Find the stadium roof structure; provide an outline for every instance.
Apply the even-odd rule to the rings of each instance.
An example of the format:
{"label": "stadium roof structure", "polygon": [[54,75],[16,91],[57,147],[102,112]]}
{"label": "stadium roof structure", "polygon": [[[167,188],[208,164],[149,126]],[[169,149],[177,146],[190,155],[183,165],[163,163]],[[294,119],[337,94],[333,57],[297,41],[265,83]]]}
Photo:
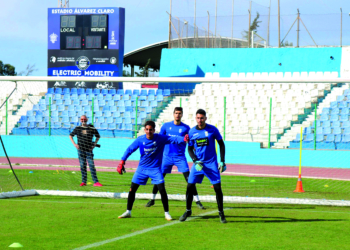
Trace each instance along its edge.
{"label": "stadium roof structure", "polygon": [[159,42],[149,45],[145,46],[124,54],[124,65],[129,64],[127,65],[135,66],[133,65],[141,66],[145,66],[149,58],[150,60],[151,58],[150,64],[150,68],[159,70],[160,66],[161,52],[163,48],[168,48],[168,41],[161,41],[163,42]]}
{"label": "stadium roof structure", "polygon": [[[143,67],[147,64],[148,59],[151,59],[149,67],[156,70],[160,69],[161,52],[163,48],[168,48],[169,41],[167,40],[145,46],[124,54],[124,65],[131,65],[131,74],[133,75],[135,65]],[[220,48],[247,48],[247,41],[242,39],[224,37],[220,38],[202,37],[197,37],[196,39],[192,38],[176,39],[171,39],[171,48],[189,48],[193,47],[193,44],[197,44],[197,48],[207,48],[207,43],[209,40],[209,44],[214,44],[214,40]],[[254,47],[262,48],[266,46],[260,42],[254,42]]]}

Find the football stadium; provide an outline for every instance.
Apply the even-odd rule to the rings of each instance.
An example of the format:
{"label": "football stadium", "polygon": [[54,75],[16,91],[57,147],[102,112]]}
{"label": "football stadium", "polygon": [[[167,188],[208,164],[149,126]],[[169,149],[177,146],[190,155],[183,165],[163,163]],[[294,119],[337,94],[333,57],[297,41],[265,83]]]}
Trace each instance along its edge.
{"label": "football stadium", "polygon": [[[140,46],[125,53],[129,39],[127,7],[97,7],[75,6],[73,1],[58,1],[58,7],[51,7],[39,14],[46,17],[46,75],[6,73],[0,60],[0,213],[2,220],[0,228],[0,249],[16,248],[33,249],[305,249],[349,249],[350,191],[350,166],[347,161],[350,154],[350,42],[348,16],[342,9],[337,14],[300,13],[298,8],[293,15],[280,15],[280,1],[213,1],[209,11],[195,12],[201,3],[187,0],[172,0],[165,18],[168,39]],[[195,9],[194,16],[178,18],[174,7]],[[216,6],[232,10],[231,15],[219,16]],[[235,14],[234,7],[248,9],[248,14]],[[270,14],[271,7],[277,14]]]}

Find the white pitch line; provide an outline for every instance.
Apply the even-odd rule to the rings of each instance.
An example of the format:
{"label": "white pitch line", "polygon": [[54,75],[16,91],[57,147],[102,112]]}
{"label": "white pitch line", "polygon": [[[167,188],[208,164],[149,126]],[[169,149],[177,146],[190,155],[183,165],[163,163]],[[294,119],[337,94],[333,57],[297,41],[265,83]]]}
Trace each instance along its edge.
{"label": "white pitch line", "polygon": [[[157,226],[146,229],[129,234],[110,239],[98,242],[81,247],[73,249],[74,250],[83,250],[95,247],[98,247],[105,244],[113,242],[131,237],[142,234],[159,229],[170,226],[175,225],[181,223],[179,220],[175,221],[170,223]],[[212,211],[188,218],[186,221],[194,220],[194,219],[219,212],[216,210],[214,211]],[[223,210],[227,210],[232,208],[227,208]],[[123,219],[126,220],[128,219]]]}

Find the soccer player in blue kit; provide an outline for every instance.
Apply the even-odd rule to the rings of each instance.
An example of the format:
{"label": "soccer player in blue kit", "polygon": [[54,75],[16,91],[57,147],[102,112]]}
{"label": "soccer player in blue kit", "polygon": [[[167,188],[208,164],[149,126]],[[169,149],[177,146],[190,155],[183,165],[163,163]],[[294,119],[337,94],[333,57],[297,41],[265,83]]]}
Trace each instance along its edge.
{"label": "soccer player in blue kit", "polygon": [[[197,126],[192,128],[189,132],[189,137],[188,152],[194,163],[189,176],[186,194],[186,212],[178,219],[181,221],[185,221],[192,213],[191,209],[192,205],[194,189],[196,183],[202,183],[204,176],[208,178],[213,186],[216,193],[216,197],[219,213],[221,223],[226,223],[226,221],[223,209],[223,195],[221,185],[221,178],[220,174],[226,170],[225,159],[225,145],[220,133],[216,127],[206,123],[206,113],[203,109],[199,109],[196,113]],[[217,141],[220,147],[220,155],[221,161],[218,165],[215,145],[215,140]]]}
{"label": "soccer player in blue kit", "polygon": [[163,152],[165,144],[175,143],[179,144],[188,141],[188,134],[184,137],[173,137],[165,135],[155,134],[155,123],[152,121],[146,121],[144,130],[146,134],[137,138],[127,149],[122,157],[122,159],[119,164],[117,170],[119,174],[123,174],[125,171],[124,165],[129,156],[139,148],[141,156],[138,167],[133,177],[128,197],[127,206],[127,211],[117,218],[130,218],[133,204],[135,200],[136,192],[140,185],[145,185],[150,177],[153,184],[157,185],[160,193],[165,213],[165,219],[169,221],[173,219],[172,218],[169,213],[169,209],[167,193],[165,188],[164,179],[161,170]]}
{"label": "soccer player in blue kit", "polygon": [[[164,150],[162,166],[162,171],[163,177],[171,173],[174,165],[177,166],[179,172],[182,172],[186,182],[188,182],[189,172],[189,167],[185,155],[186,143],[184,142],[180,144],[170,144],[165,146]],[[180,121],[183,115],[183,111],[182,107],[175,107],[173,115],[174,117],[174,121],[168,122],[161,127],[160,134],[165,135],[176,137],[177,136],[184,136],[189,133],[190,127]],[[155,198],[158,191],[158,186],[154,185],[152,193],[154,197],[146,205],[146,207],[152,207],[155,203]],[[199,199],[198,194],[196,187],[194,187],[194,198],[197,205],[200,209],[205,209],[201,203]]]}

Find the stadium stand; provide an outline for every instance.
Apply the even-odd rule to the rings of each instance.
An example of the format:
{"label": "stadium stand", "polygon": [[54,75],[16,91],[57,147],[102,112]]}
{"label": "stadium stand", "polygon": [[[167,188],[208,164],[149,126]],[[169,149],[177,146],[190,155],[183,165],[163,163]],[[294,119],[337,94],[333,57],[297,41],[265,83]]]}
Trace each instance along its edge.
{"label": "stadium stand", "polygon": [[[268,142],[270,106],[270,98],[272,98],[271,127],[271,142],[276,143],[279,148],[285,144],[289,145],[289,141],[278,145],[277,143],[284,133],[296,124],[301,124],[312,112],[313,104],[321,102],[331,91],[337,84],[331,84],[277,83],[259,83],[255,84],[247,83],[231,83],[227,84],[211,83],[204,83],[202,84],[197,84],[193,94],[188,97],[176,96],[172,102],[160,115],[156,122],[158,130],[163,123],[172,120],[172,114],[174,107],[179,106],[181,98],[184,109],[184,114],[183,121],[191,126],[195,126],[195,113],[198,108],[204,108],[207,112],[208,122],[217,126],[221,133],[223,133],[224,127],[224,99],[226,96],[226,140],[261,142],[266,147]],[[298,79],[308,77],[338,77],[338,72],[284,72],[274,72],[270,73],[232,73],[231,78],[236,80],[245,79]],[[218,73],[206,73],[205,77],[220,77]],[[143,134],[141,129],[139,134]]]}
{"label": "stadium stand", "polygon": [[[163,107],[171,100],[170,91],[166,90],[143,89],[142,90],[120,89],[117,90],[113,89],[87,89],[49,88],[44,96],[38,96],[35,104],[26,109],[26,113],[22,113],[16,116],[16,126],[12,131],[14,135],[49,135],[49,111],[51,106],[51,135],[68,135],[79,123],[79,116],[86,115],[92,122],[92,106],[94,111],[93,123],[100,133],[102,137],[133,137],[135,126],[139,129],[146,119],[150,119],[158,114]],[[138,117],[136,122],[136,99],[138,99]]]}

